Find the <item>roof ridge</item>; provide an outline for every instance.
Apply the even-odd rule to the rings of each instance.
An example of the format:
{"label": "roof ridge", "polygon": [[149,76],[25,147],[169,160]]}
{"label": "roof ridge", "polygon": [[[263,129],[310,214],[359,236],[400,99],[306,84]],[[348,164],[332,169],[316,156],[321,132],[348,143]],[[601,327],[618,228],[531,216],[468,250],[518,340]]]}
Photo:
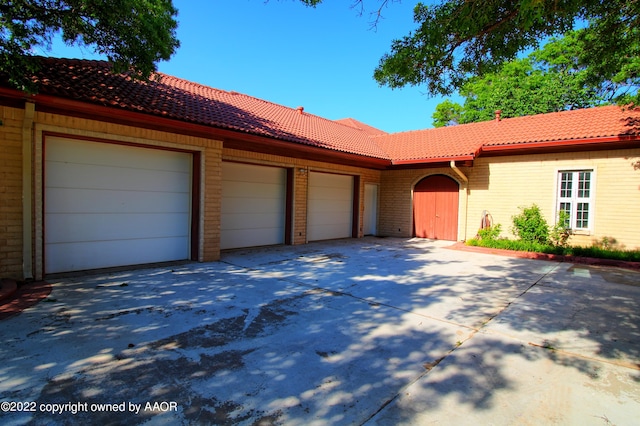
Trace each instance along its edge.
{"label": "roof ridge", "polygon": [[[180,82],[186,85],[194,86],[205,89],[214,91],[220,93],[225,93],[231,95],[240,95],[264,103],[288,109],[294,113],[298,107],[291,107],[271,101],[260,98],[233,90],[226,90],[211,86],[195,81],[175,76],[159,71],[153,71],[150,76],[159,76],[160,80],[149,79],[153,82],[162,83],[162,79],[165,78]],[[49,61],[56,62],[63,61],[71,64],[75,63],[88,65],[95,64],[99,64],[103,66],[111,68],[111,62],[107,60],[93,59],[67,58],[60,58],[54,57],[38,56]],[[326,120],[331,121],[315,114],[307,113],[309,115],[318,117]],[[122,75],[127,75],[124,73],[119,73]]]}
{"label": "roof ridge", "polygon": [[233,90],[227,90],[218,88],[201,83],[160,72],[156,72],[155,74],[168,77],[181,82],[200,87],[201,88],[215,91],[220,93],[224,93],[235,96],[237,95],[245,97],[262,103],[279,107],[295,112],[299,111],[304,114],[331,122],[335,122],[334,121],[318,115],[304,111],[304,108],[300,106],[296,107],[292,107],[278,103],[273,101],[267,100]]}

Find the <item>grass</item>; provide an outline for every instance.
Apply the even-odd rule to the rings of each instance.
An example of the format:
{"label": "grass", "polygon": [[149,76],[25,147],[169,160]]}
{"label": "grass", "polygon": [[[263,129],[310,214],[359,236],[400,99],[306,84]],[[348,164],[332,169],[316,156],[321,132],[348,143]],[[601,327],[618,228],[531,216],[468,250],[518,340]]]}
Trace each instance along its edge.
{"label": "grass", "polygon": [[528,242],[520,240],[496,239],[471,239],[466,242],[467,245],[480,247],[501,249],[532,252],[550,254],[617,260],[621,261],[640,262],[640,250],[627,250],[609,249],[593,246],[589,247],[573,246],[566,246],[564,247]]}

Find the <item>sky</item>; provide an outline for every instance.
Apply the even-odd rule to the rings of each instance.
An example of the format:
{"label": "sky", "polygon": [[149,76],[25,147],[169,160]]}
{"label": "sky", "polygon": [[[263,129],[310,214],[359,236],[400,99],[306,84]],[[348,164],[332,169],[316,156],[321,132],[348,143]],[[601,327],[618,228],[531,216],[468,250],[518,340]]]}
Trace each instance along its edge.
{"label": "sky", "polygon": [[[308,7],[296,0],[172,0],[179,12],[177,36],[181,45],[170,61],[158,63],[158,71],[218,89],[238,92],[292,108],[302,106],[306,112],[334,120],[352,118],[390,133],[428,128],[432,127],[432,115],[437,104],[445,99],[427,97],[425,87],[410,87],[392,90],[378,85],[373,78],[373,72],[383,54],[390,52],[392,40],[408,35],[416,26],[413,22],[413,8],[418,1],[390,1],[375,29],[371,28],[371,8],[360,14],[360,9],[353,7],[355,0],[325,0],[315,8]],[[88,48],[68,47],[56,40],[50,51],[35,52],[41,55],[70,58],[103,59]],[[378,9],[379,0],[363,0],[365,7]]]}

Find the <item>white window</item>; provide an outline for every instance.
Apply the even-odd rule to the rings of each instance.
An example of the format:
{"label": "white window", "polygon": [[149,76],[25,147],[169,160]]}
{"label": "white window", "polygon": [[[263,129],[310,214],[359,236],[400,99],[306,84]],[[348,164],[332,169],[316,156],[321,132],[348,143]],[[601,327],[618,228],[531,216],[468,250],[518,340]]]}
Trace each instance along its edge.
{"label": "white window", "polygon": [[557,212],[564,211],[568,213],[568,227],[575,231],[589,231],[593,222],[593,203],[592,199],[593,189],[593,170],[577,170],[573,171],[559,171],[558,178]]}

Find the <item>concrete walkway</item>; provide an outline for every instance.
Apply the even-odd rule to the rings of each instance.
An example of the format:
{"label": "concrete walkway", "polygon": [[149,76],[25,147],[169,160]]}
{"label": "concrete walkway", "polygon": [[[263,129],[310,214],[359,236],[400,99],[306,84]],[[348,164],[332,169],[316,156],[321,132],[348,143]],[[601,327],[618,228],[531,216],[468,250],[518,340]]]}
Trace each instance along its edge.
{"label": "concrete walkway", "polygon": [[640,419],[640,272],[448,250],[450,243],[419,240],[365,238],[305,245],[235,251],[224,254],[221,262],[89,275],[52,281],[53,290],[45,301],[1,322],[3,341],[0,351],[1,424],[284,424],[288,425],[521,424],[633,425]]}

